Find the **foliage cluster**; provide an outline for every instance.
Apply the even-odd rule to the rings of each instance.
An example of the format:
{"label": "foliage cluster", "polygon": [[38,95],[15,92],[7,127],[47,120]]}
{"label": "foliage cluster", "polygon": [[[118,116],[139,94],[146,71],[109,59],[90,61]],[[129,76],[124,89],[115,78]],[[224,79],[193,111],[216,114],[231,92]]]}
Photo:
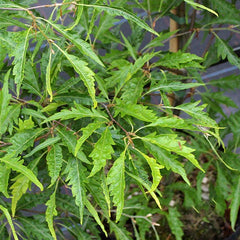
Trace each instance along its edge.
{"label": "foliage cluster", "polygon": [[[239,131],[240,127],[238,107],[232,100],[224,95],[224,91],[239,88],[239,77],[234,75],[204,83],[200,75],[209,67],[223,58],[240,69],[240,61],[227,42],[218,35],[224,30],[239,34],[239,11],[236,7],[237,0],[205,0],[201,1],[183,0],[136,1],[132,0],[94,0],[64,1],[41,6],[35,1],[1,1],[0,3],[0,72],[1,76],[0,107],[0,239],[7,239],[10,235],[15,239],[66,239],[66,231],[75,239],[103,239],[111,236],[119,240],[130,239],[182,239],[186,230],[183,213],[192,208],[202,216],[201,221],[209,222],[211,214],[222,217],[229,208],[231,228],[235,229],[240,201],[240,165],[237,150],[240,145]],[[202,57],[191,53],[191,44],[200,32],[211,36]],[[163,51],[172,38],[185,36],[186,40],[178,52]],[[174,19],[181,27],[180,31],[158,30],[159,26],[166,17]],[[181,5],[185,6],[185,16],[176,16],[170,11]],[[223,110],[223,106],[232,107],[237,110],[229,116]],[[230,133],[232,137],[225,149],[222,139]],[[126,27],[132,31],[130,35],[123,34]],[[51,10],[48,18],[44,10]],[[142,46],[147,37],[149,42]],[[200,93],[198,87],[205,88]],[[163,226],[167,231],[161,233]],[[155,105],[156,95],[159,101]]]}

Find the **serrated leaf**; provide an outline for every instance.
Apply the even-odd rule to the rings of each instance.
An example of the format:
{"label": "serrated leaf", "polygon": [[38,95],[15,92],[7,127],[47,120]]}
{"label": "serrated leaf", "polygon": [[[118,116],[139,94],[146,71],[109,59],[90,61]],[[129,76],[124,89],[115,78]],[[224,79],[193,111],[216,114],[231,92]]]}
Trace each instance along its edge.
{"label": "serrated leaf", "polygon": [[89,157],[91,157],[94,161],[94,165],[90,174],[89,177],[91,177],[98,172],[101,168],[105,167],[107,158],[108,159],[111,159],[111,154],[115,152],[114,151],[112,147],[112,145],[115,145],[108,127],[107,127],[103,133],[102,133],[101,137],[96,143],[93,150],[90,154]]}
{"label": "serrated leaf", "polygon": [[169,226],[173,234],[175,235],[176,239],[177,240],[181,240],[184,234],[182,229],[183,225],[179,218],[181,216],[179,212],[178,212],[176,208],[169,207],[168,212],[167,218]]}
{"label": "serrated leaf", "polygon": [[232,202],[231,200],[230,209],[230,216],[231,226],[233,230],[235,229],[235,225],[237,220],[239,210],[240,202],[240,177],[238,176],[237,184],[234,186],[233,184]]}
{"label": "serrated leaf", "polygon": [[204,172],[204,171],[200,165],[199,164],[194,155],[191,153],[195,151],[195,150],[191,148],[185,146],[185,141],[184,141],[177,139],[177,135],[175,134],[161,134],[163,135],[159,135],[155,136],[151,135],[141,138],[144,141],[149,142],[158,146],[170,152],[174,152],[186,158],[195,166]]}
{"label": "serrated leaf", "polygon": [[195,119],[198,120],[200,126],[201,125],[207,127],[213,128],[217,128],[217,124],[214,120],[209,117],[207,113],[203,111],[204,109],[205,107],[206,109],[207,104],[203,104],[199,106],[200,101],[195,101],[197,102],[190,103],[186,103],[179,105],[175,107],[166,106],[165,108],[169,108],[176,109],[182,111],[186,113]]}
{"label": "serrated leaf", "polygon": [[12,215],[14,218],[15,214],[15,213],[18,200],[19,201],[23,194],[25,194],[29,186],[30,181],[29,178],[24,175],[21,174],[12,180],[14,180],[14,184],[9,188],[12,190],[12,200],[11,207]]}
{"label": "serrated leaf", "polygon": [[81,39],[78,34],[74,33],[70,33],[66,31],[69,29],[64,29],[62,25],[56,24],[46,19],[40,18],[50,24],[52,26],[66,38],[70,40],[80,51],[82,54],[87,56],[91,58],[96,62],[102,66],[104,66],[102,62],[93,50],[90,44],[87,42]]}
{"label": "serrated leaf", "polygon": [[187,184],[190,185],[190,183],[187,177],[187,175],[185,169],[184,169],[182,164],[176,160],[176,156],[165,150],[160,148],[157,146],[149,142],[145,142],[144,144],[151,154],[155,157],[157,161],[167,169],[169,170],[170,168],[173,172],[177,173],[182,176],[182,177]]}
{"label": "serrated leaf", "polygon": [[7,189],[8,191],[8,183],[10,172],[11,170],[7,168],[5,164],[0,164],[0,192],[3,193],[6,198],[9,198],[9,195]]}
{"label": "serrated leaf", "polygon": [[47,147],[48,147],[53,144],[59,141],[60,139],[60,137],[56,137],[54,138],[49,138],[35,147],[31,152],[24,156],[24,158],[30,157],[31,156],[37,152]]}
{"label": "serrated leaf", "polygon": [[95,96],[95,89],[94,85],[95,79],[94,80],[95,73],[86,65],[88,65],[85,61],[81,60],[77,57],[73,55],[69,54],[65,51],[61,49],[58,45],[54,44],[63,54],[68,60],[71,64],[75,70],[77,72],[87,88],[90,96],[92,99],[93,103],[93,107],[96,108],[97,104],[97,102]]}
{"label": "serrated leaf", "polygon": [[13,154],[17,155],[20,153],[21,153],[29,147],[33,145],[35,139],[44,131],[46,131],[43,129],[39,129],[35,130],[27,130],[17,133],[11,138],[9,142],[13,144],[7,148],[6,147],[8,155],[9,154]]}
{"label": "serrated leaf", "polygon": [[153,65],[156,66],[162,66],[170,68],[178,69],[190,67],[197,68],[203,68],[200,63],[201,62],[204,60],[200,57],[194,54],[187,53],[183,53],[179,50],[178,52],[170,52],[166,54],[158,61]]}
{"label": "serrated leaf", "polygon": [[[73,135],[73,132],[68,131],[63,128],[63,127],[56,128],[56,129],[63,142],[63,143],[68,149],[70,153],[74,154],[75,147],[77,142],[77,139],[75,135]],[[86,163],[91,164],[91,163],[87,158],[83,152],[84,151],[78,151],[76,157],[82,161]]]}
{"label": "serrated leaf", "polygon": [[121,31],[122,40],[123,39],[125,44],[124,44],[132,58],[136,61],[137,57],[136,59],[136,49],[135,51],[133,47],[128,40]]}
{"label": "serrated leaf", "polygon": [[46,203],[47,208],[46,211],[45,215],[47,224],[48,224],[49,229],[54,240],[57,240],[57,237],[54,229],[53,218],[55,216],[57,216],[56,203],[56,192],[54,191],[52,195],[51,195],[49,200]]}
{"label": "serrated leaf", "polygon": [[95,220],[101,228],[103,232],[104,232],[106,237],[107,237],[108,234],[107,233],[103,224],[102,223],[101,219],[100,219],[96,210],[88,200],[86,198],[85,203],[85,204],[88,210],[94,218]]}
{"label": "serrated leaf", "polygon": [[214,34],[216,37],[216,42],[215,46],[217,49],[218,56],[221,56],[223,60],[224,58],[225,60],[226,56],[229,62],[230,63],[236,66],[240,69],[240,60],[238,56],[233,52],[232,48],[230,48],[226,41],[222,39],[216,34]]}
{"label": "serrated leaf", "polygon": [[70,158],[68,162],[68,164],[65,170],[65,171],[67,175],[66,181],[68,181],[68,185],[71,185],[72,194],[75,199],[75,201],[76,205],[79,207],[80,221],[82,225],[83,219],[83,215],[84,205],[86,201],[86,192],[84,184],[84,182],[86,178],[83,169],[84,168],[79,160],[74,158]]}
{"label": "serrated leaf", "polygon": [[15,80],[14,78],[15,83],[17,86],[17,96],[19,96],[20,90],[21,85],[24,77],[24,73],[26,60],[26,54],[29,43],[29,34],[32,29],[32,27],[31,27],[21,36],[23,39],[15,48],[15,50],[13,54],[14,56],[13,66],[14,65],[13,71],[13,75],[15,75]]}
{"label": "serrated leaf", "polygon": [[31,129],[34,128],[34,122],[32,120],[30,115],[30,118],[25,120],[24,121],[19,118],[19,120],[18,127],[19,125],[18,132],[19,132],[23,131],[27,129]]}
{"label": "serrated leaf", "polygon": [[111,186],[109,186],[110,195],[113,196],[113,202],[116,207],[117,207],[116,214],[116,222],[118,222],[121,216],[123,210],[124,204],[124,199],[125,179],[125,150],[114,163],[110,170],[109,171],[107,177],[107,184]]}
{"label": "serrated leaf", "polygon": [[51,183],[49,187],[50,188],[56,181],[59,176],[59,174],[61,170],[63,160],[62,151],[62,150],[59,144],[55,144],[51,146],[51,148],[46,157],[48,168],[49,175],[51,178]]}
{"label": "serrated leaf", "polygon": [[160,81],[152,86],[151,86],[150,90],[146,93],[144,94],[148,94],[152,92],[162,90],[160,91],[169,92],[178,91],[187,89],[191,88],[194,88],[205,85],[202,83],[192,83],[174,82],[164,82]]}
{"label": "serrated leaf", "polygon": [[215,86],[219,88],[226,89],[230,89],[234,90],[235,89],[240,88],[240,79],[238,75],[230,75],[222,78],[211,80],[207,83],[205,84]]}
{"label": "serrated leaf", "polygon": [[96,5],[84,4],[77,4],[80,5],[88,7],[92,7],[98,10],[107,12],[109,14],[115,16],[121,16],[128,20],[133,22],[135,23],[144,29],[158,36],[158,33],[148,26],[144,21],[133,14],[125,9],[117,7],[110,6],[104,5],[100,5],[94,4]]}
{"label": "serrated leaf", "polygon": [[160,169],[164,168],[164,166],[157,164],[156,160],[154,158],[150,157],[138,150],[146,160],[151,169],[153,182],[150,190],[148,191],[151,192],[155,191],[159,184],[162,178],[160,171]]}
{"label": "serrated leaf", "polygon": [[4,214],[8,222],[12,232],[14,239],[14,240],[18,240],[18,239],[13,223],[10,215],[7,208],[6,208],[1,205],[0,204],[0,209]]}
{"label": "serrated leaf", "polygon": [[78,152],[82,145],[87,139],[87,138],[91,136],[95,130],[101,127],[101,125],[105,122],[95,122],[88,124],[86,127],[81,129],[82,133],[82,135],[77,141],[77,142],[75,149],[74,154],[76,157],[77,152]]}
{"label": "serrated leaf", "polygon": [[130,235],[128,231],[121,226],[121,227],[117,225],[117,224],[112,221],[108,222],[110,223],[111,230],[114,231],[115,235],[117,239],[118,240],[129,240],[133,239],[128,235]]}
{"label": "serrated leaf", "polygon": [[143,121],[149,122],[153,122],[157,120],[157,118],[153,111],[149,109],[145,106],[138,104],[127,104],[119,99],[117,99],[117,103],[115,107],[115,116],[119,114],[120,111],[123,118],[126,114],[127,115],[134,117]]}
{"label": "serrated leaf", "polygon": [[75,103],[75,108],[72,107],[71,110],[67,110],[65,109],[60,112],[56,113],[48,118],[48,119],[43,122],[43,123],[58,119],[66,120],[69,119],[73,118],[75,120],[88,117],[95,118],[102,118],[107,119],[97,111],[94,109],[91,110]]}
{"label": "serrated leaf", "polygon": [[145,187],[148,191],[149,193],[155,201],[158,207],[161,209],[160,201],[159,200],[156,194],[154,194],[156,193],[151,191],[150,193],[150,191],[151,187],[141,178],[131,173],[126,171],[127,174],[134,179],[140,184]]}
{"label": "serrated leaf", "polygon": [[25,176],[37,186],[39,187],[42,192],[43,190],[43,186],[39,181],[32,171],[25,166],[23,164],[24,161],[22,160],[19,161],[20,158],[14,158],[10,156],[12,155],[6,155],[5,157],[1,158],[0,157],[0,162],[4,162],[8,168],[12,168],[11,169],[20,173],[24,175]]}
{"label": "serrated leaf", "polygon": [[81,18],[83,10],[83,6],[77,6],[77,17],[73,24],[67,29],[66,30],[66,31],[70,31],[71,30],[76,26],[77,26]]}

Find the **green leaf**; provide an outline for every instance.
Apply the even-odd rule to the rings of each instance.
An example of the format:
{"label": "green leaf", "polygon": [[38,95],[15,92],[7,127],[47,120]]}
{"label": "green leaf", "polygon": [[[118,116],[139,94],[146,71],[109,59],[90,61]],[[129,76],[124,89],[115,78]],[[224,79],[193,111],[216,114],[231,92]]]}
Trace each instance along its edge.
{"label": "green leaf", "polygon": [[230,63],[236,66],[240,69],[240,60],[238,56],[233,52],[232,48],[230,48],[226,41],[222,39],[216,34],[214,34],[216,37],[216,42],[215,46],[217,49],[218,56],[222,56],[220,57],[223,59],[227,58],[229,62]]}
{"label": "green leaf", "polygon": [[83,6],[77,6],[77,17],[73,24],[72,23],[72,27],[71,25],[68,29],[65,30],[67,31],[71,30],[76,26],[78,25],[82,15],[83,10]]}
{"label": "green leaf", "polygon": [[68,181],[68,185],[71,185],[72,194],[75,199],[75,202],[76,204],[79,208],[80,220],[81,225],[83,221],[83,215],[84,205],[86,202],[86,193],[84,181],[86,181],[85,173],[84,172],[84,168],[79,160],[75,158],[70,158],[66,167],[65,172],[67,175],[66,181]]}
{"label": "green leaf", "polygon": [[97,111],[94,109],[91,110],[75,103],[75,108],[72,107],[71,110],[67,110],[65,109],[58,113],[56,113],[48,118],[48,119],[43,122],[43,123],[58,119],[65,120],[69,119],[74,118],[74,121],[75,120],[88,117],[95,118],[102,118],[107,119]]}
{"label": "green leaf", "polygon": [[97,102],[95,98],[95,92],[94,81],[95,83],[94,75],[95,75],[93,71],[86,65],[88,65],[85,61],[81,60],[77,57],[73,55],[69,54],[65,51],[61,49],[58,45],[54,44],[63,54],[68,60],[71,64],[75,70],[77,72],[87,88],[90,96],[92,99],[94,108],[96,108],[97,104]]}
{"label": "green leaf", "polygon": [[42,192],[43,190],[43,186],[39,181],[32,171],[25,166],[23,164],[24,161],[22,160],[19,161],[20,158],[14,158],[10,155],[6,155],[5,157],[1,158],[0,157],[0,162],[4,162],[8,168],[12,168],[11,169],[20,173],[24,175],[25,176],[37,186],[39,187]]}
{"label": "green leaf", "polygon": [[0,166],[0,192],[2,192],[6,198],[9,198],[8,189],[8,183],[9,177],[11,170],[7,168],[7,166],[6,165],[1,163]]}
{"label": "green leaf", "polygon": [[183,224],[180,220],[179,217],[181,216],[179,212],[178,212],[176,208],[169,207],[171,208],[167,209],[169,210],[167,217],[168,223],[171,230],[174,235],[175,235],[176,239],[177,240],[181,240],[184,234],[182,228]]}
{"label": "green leaf", "polygon": [[130,240],[133,238],[130,238],[129,233],[130,232],[127,232],[124,228],[119,226],[115,223],[112,221],[108,222],[110,223],[111,230],[114,231],[115,235],[117,239],[118,240]]}
{"label": "green leaf", "polygon": [[213,10],[201,4],[194,2],[194,0],[183,0],[187,3],[190,4],[193,8],[197,9],[200,8],[208,11],[212,13],[218,17],[218,14]]}
{"label": "green leaf", "polygon": [[31,118],[31,115],[30,118],[23,121],[19,118],[19,121],[18,126],[19,124],[18,132],[19,132],[23,131],[27,129],[31,129],[34,128],[34,123]]}
{"label": "green leaf", "polygon": [[25,194],[30,185],[30,181],[29,178],[24,175],[20,174],[16,178],[12,179],[15,181],[13,185],[12,185],[10,189],[12,190],[12,201],[11,205],[12,215],[14,218],[15,214],[15,213],[18,200],[19,201],[23,194]]}
{"label": "green leaf", "polygon": [[123,118],[126,114],[127,115],[134,117],[143,121],[149,122],[153,122],[157,120],[157,118],[155,114],[152,110],[150,110],[145,106],[138,104],[127,104],[119,99],[117,99],[117,104],[115,107],[115,116],[119,114],[120,111]]}
{"label": "green leaf", "polygon": [[187,53],[183,53],[179,50],[178,52],[170,52],[166,54],[158,61],[153,65],[156,66],[162,66],[170,68],[179,69],[190,67],[197,68],[203,68],[200,63],[201,62],[204,60],[200,57],[194,54]]}
{"label": "green leaf", "polygon": [[151,187],[141,178],[131,173],[126,171],[127,174],[134,179],[140,184],[144,186],[148,191],[149,193],[155,201],[158,207],[161,209],[160,201],[159,200],[155,193],[156,192],[150,191]]}
{"label": "green leaf", "polygon": [[124,199],[125,179],[125,150],[114,163],[110,170],[109,171],[107,177],[107,184],[111,186],[109,186],[110,195],[113,196],[113,202],[116,207],[117,207],[116,214],[116,222],[118,222],[121,216],[123,210],[124,204]]}
{"label": "green leaf", "polygon": [[185,146],[185,141],[184,141],[177,139],[177,135],[175,134],[163,134],[161,135],[155,136],[151,135],[144,137],[141,138],[143,141],[152,143],[153,144],[157,145],[157,146],[166,150],[170,152],[174,152],[186,158],[195,166],[204,172],[204,171],[200,165],[199,164],[192,152],[196,150]]}
{"label": "green leaf", "polygon": [[45,129],[39,129],[41,128],[34,130],[27,130],[17,133],[10,139],[10,143],[12,143],[12,145],[7,148],[7,153],[9,154],[13,154],[17,155],[20,153],[21,153],[29,147],[33,145],[34,141]]}
{"label": "green leaf", "polygon": [[57,237],[54,229],[53,218],[55,216],[57,216],[56,203],[56,191],[54,191],[52,195],[51,195],[49,200],[46,203],[47,208],[46,211],[46,221],[48,225],[49,229],[54,240],[57,240]]}
{"label": "green leaf", "polygon": [[151,169],[153,182],[150,190],[148,191],[151,192],[155,191],[159,184],[162,178],[160,171],[160,169],[164,168],[164,166],[157,164],[155,159],[151,157],[148,156],[140,151],[141,150],[135,149],[141,153],[141,154],[145,159],[148,163]]}
{"label": "green leaf", "polygon": [[50,49],[49,58],[47,67],[46,72],[46,89],[48,93],[50,96],[50,97],[49,101],[52,102],[53,96],[51,85],[51,70],[52,54],[52,49]]}
{"label": "green leaf", "polygon": [[104,5],[100,5],[94,4],[96,5],[84,4],[77,4],[80,5],[88,7],[92,7],[98,10],[107,12],[109,14],[115,16],[121,16],[128,20],[133,22],[135,23],[144,29],[158,36],[158,33],[151,28],[142,20],[130,12],[125,9],[117,7],[110,6]]}
{"label": "green leaf", "polygon": [[[64,129],[66,128],[60,127],[59,127],[55,129],[59,132],[58,133],[62,140],[64,145],[67,146],[68,149],[70,153],[74,154],[75,147],[77,142],[77,140],[76,136],[71,132]],[[82,151],[78,151],[76,157],[82,161],[86,163],[91,164]]]}
{"label": "green leaf", "polygon": [[0,204],[0,209],[4,214],[10,226],[14,239],[14,240],[18,240],[18,239],[13,223],[10,215],[7,208],[6,208],[1,205]]}
{"label": "green leaf", "polygon": [[187,89],[192,88],[194,88],[205,85],[201,83],[192,83],[174,82],[165,82],[159,81],[158,83],[151,85],[151,86],[150,90],[146,93],[144,94],[149,94],[149,93],[161,90],[161,91],[168,92],[178,91]]}
{"label": "green leaf", "polygon": [[175,107],[165,106],[165,108],[169,108],[176,109],[182,111],[183,111],[194,118],[194,119],[198,120],[198,124],[202,126],[213,128],[218,128],[217,125],[217,124],[214,120],[209,117],[207,113],[203,111],[204,109],[205,107],[206,109],[207,104],[203,104],[199,106],[200,101],[195,101],[197,102],[190,103],[186,103],[179,105]]}
{"label": "green leaf", "polygon": [[103,224],[102,223],[101,219],[100,219],[96,210],[92,205],[86,198],[85,200],[85,204],[88,210],[94,218],[95,220],[101,228],[103,232],[104,232],[106,237],[107,237],[107,233]]}
{"label": "green leaf", "polygon": [[77,142],[74,153],[75,157],[77,154],[77,153],[81,147],[82,145],[87,139],[89,137],[93,134],[95,130],[101,127],[101,125],[105,122],[95,122],[88,124],[86,127],[81,129],[83,133],[82,132],[82,136],[77,140]]}
{"label": "green leaf", "polygon": [[137,57],[136,59],[136,52],[133,47],[128,40],[121,31],[121,35],[123,39],[125,44],[124,43],[125,47],[129,50],[128,51],[133,59],[136,61]]}
{"label": "green leaf", "polygon": [[239,210],[240,202],[240,176],[238,176],[237,184],[235,185],[233,185],[233,189],[232,198],[230,206],[230,216],[231,226],[233,230],[235,229],[235,225],[237,220]]}
{"label": "green leaf", "polygon": [[50,188],[56,181],[59,176],[60,171],[61,171],[63,159],[62,152],[62,150],[59,144],[55,144],[51,146],[51,148],[46,157],[48,168],[49,175],[51,178],[51,183],[49,187]]}
{"label": "green leaf", "polygon": [[54,138],[49,138],[35,147],[31,152],[24,156],[24,158],[30,157],[31,156],[37,152],[47,147],[48,147],[53,144],[59,141],[60,139],[60,137],[56,137]]}
{"label": "green leaf", "polygon": [[114,151],[112,147],[112,145],[115,145],[108,127],[107,127],[103,133],[102,133],[101,137],[96,143],[93,150],[89,156],[94,160],[94,165],[90,174],[89,177],[91,177],[98,172],[101,168],[105,167],[107,158],[108,159],[111,159],[111,154],[115,152]]}
{"label": "green leaf", "polygon": [[87,42],[81,39],[78,34],[75,33],[75,34],[67,32],[70,29],[64,29],[62,25],[52,23],[52,22],[46,19],[40,18],[40,19],[45,21],[48,23],[53,27],[66,38],[70,40],[79,50],[82,54],[87,56],[91,58],[96,62],[102,66],[104,66],[102,62],[93,50],[90,44]]}
{"label": "green leaf", "polygon": [[24,72],[26,60],[26,53],[28,48],[29,42],[29,34],[32,29],[32,27],[31,27],[26,31],[25,31],[21,37],[22,37],[22,41],[15,47],[15,50],[13,54],[14,56],[13,66],[14,65],[13,71],[13,75],[15,75],[15,82],[17,86],[17,96],[19,96],[20,90],[21,85],[24,78]]}
{"label": "green leaf", "polygon": [[157,161],[167,169],[169,170],[170,168],[173,172],[177,173],[182,176],[182,177],[187,184],[190,185],[190,183],[187,177],[187,175],[185,169],[183,168],[183,164],[182,164],[176,160],[176,156],[165,150],[160,148],[157,146],[149,142],[145,142],[144,144],[151,154],[155,157]]}

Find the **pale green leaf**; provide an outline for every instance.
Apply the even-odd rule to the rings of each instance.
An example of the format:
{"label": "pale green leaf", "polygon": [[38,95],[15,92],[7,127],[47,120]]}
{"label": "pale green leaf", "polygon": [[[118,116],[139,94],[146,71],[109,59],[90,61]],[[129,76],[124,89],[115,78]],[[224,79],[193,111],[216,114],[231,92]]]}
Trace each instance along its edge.
{"label": "pale green leaf", "polygon": [[94,4],[96,5],[84,4],[77,4],[80,5],[88,7],[92,7],[98,10],[107,12],[109,14],[115,16],[121,16],[128,20],[133,22],[135,23],[144,29],[158,36],[158,33],[148,26],[145,21],[144,21],[125,9],[117,7],[110,6],[104,5],[100,5]]}
{"label": "pale green leaf", "polygon": [[89,156],[94,160],[94,165],[90,174],[89,177],[91,177],[98,172],[101,168],[105,167],[107,158],[108,159],[111,159],[111,154],[115,152],[114,151],[112,147],[112,145],[115,145],[108,127],[107,127],[103,133],[102,133],[101,137],[96,143],[93,150],[90,154]]}
{"label": "pale green leaf", "polygon": [[60,140],[60,137],[56,137],[52,138],[49,138],[35,147],[31,152],[24,156],[24,158],[30,157],[31,156],[37,152],[57,142]]}
{"label": "pale green leaf", "polygon": [[144,144],[151,154],[155,157],[157,161],[167,169],[170,170],[170,168],[173,172],[177,173],[182,176],[182,177],[187,184],[190,185],[190,183],[187,177],[187,175],[185,169],[183,168],[183,164],[176,160],[176,155],[175,155],[168,151],[164,149],[162,149],[155,145],[149,142],[145,142]]}
{"label": "pale green leaf", "polygon": [[152,143],[153,144],[157,145],[157,146],[166,150],[170,152],[174,152],[181,156],[185,157],[186,158],[195,166],[204,172],[204,171],[195,157],[195,156],[191,153],[195,151],[195,150],[184,145],[185,143],[186,142],[179,139],[177,139],[177,134],[164,134],[156,136],[151,135],[141,138],[143,141]]}
{"label": "pale green leaf", "polygon": [[20,90],[21,85],[24,78],[24,72],[26,60],[26,54],[29,43],[29,34],[32,29],[32,27],[30,27],[22,36],[23,39],[22,40],[15,48],[15,50],[13,54],[14,56],[13,66],[14,65],[13,71],[13,75],[15,75],[15,79],[14,79],[17,86],[17,96],[19,96]]}
{"label": "pale green leaf", "polygon": [[235,229],[235,225],[237,220],[239,210],[240,202],[240,176],[238,176],[238,180],[236,185],[233,185],[233,189],[232,198],[230,206],[230,217],[231,225],[232,229]]}
{"label": "pale green leaf", "polygon": [[137,149],[145,159],[148,163],[150,167],[152,173],[152,177],[153,181],[151,188],[149,191],[150,192],[156,191],[155,190],[158,186],[162,178],[160,171],[160,169],[164,168],[164,166],[158,164],[154,158],[150,157],[143,153],[139,150]]}
{"label": "pale green leaf", "polygon": [[58,45],[54,44],[63,54],[68,60],[71,64],[75,70],[77,72],[87,88],[90,96],[92,99],[94,108],[96,108],[97,104],[97,102],[95,96],[95,89],[94,84],[95,80],[94,77],[95,73],[86,65],[88,65],[85,61],[81,60],[77,57],[73,55],[69,54],[65,51],[61,49]]}
{"label": "pale green leaf", "polygon": [[65,170],[66,174],[67,172],[67,176],[66,180],[71,187],[73,197],[75,198],[75,202],[79,209],[80,219],[81,225],[83,221],[83,215],[84,205],[86,201],[86,192],[84,184],[85,178],[86,180],[85,174],[83,168],[84,168],[79,160],[75,158],[70,158],[68,162],[68,164]]}
{"label": "pale green leaf", "polygon": [[29,178],[24,175],[21,174],[17,176],[17,177],[13,179],[14,181],[13,185],[9,188],[12,190],[12,198],[11,207],[12,215],[14,218],[15,214],[15,213],[18,200],[19,201],[23,194],[25,194],[28,188],[29,188],[30,182]]}
{"label": "pale green leaf", "polygon": [[0,192],[3,193],[6,198],[9,198],[8,189],[8,183],[10,172],[11,170],[6,167],[6,165],[1,163],[0,166]]}
{"label": "pale green leaf", "polygon": [[11,169],[20,173],[24,175],[25,176],[37,186],[39,187],[42,192],[43,190],[43,186],[39,181],[32,171],[25,166],[23,164],[24,161],[22,160],[19,161],[20,158],[14,158],[10,155],[6,155],[5,157],[1,158],[0,157],[0,162],[4,162],[8,168],[12,168]]}
{"label": "pale green leaf", "polygon": [[173,234],[175,235],[176,239],[177,240],[181,240],[184,234],[182,229],[183,225],[179,218],[181,216],[179,212],[178,212],[176,208],[169,207],[168,212],[167,218],[169,226]]}
{"label": "pale green leaf", "polygon": [[77,141],[77,142],[74,153],[75,157],[77,154],[77,153],[81,147],[82,145],[87,139],[89,137],[93,134],[96,129],[100,128],[103,123],[104,122],[95,122],[88,124],[86,127],[81,129],[82,133],[82,135]]}
{"label": "pale green leaf", "polygon": [[24,121],[19,118],[19,120],[18,127],[19,125],[18,132],[19,132],[23,131],[27,129],[31,129],[34,128],[34,122],[32,120],[31,115],[29,119],[25,119]]}
{"label": "pale green leaf", "polygon": [[51,183],[49,187],[51,187],[55,182],[59,176],[60,171],[61,171],[63,159],[62,152],[62,150],[59,144],[54,144],[56,145],[52,145],[51,148],[46,157],[48,168],[49,175],[51,178]]}
{"label": "pale green leaf", "polygon": [[157,118],[153,111],[149,109],[145,106],[138,104],[127,104],[119,99],[117,99],[117,103],[115,107],[115,115],[117,115],[120,111],[123,118],[126,115],[128,115],[136,118],[143,121],[149,122],[153,122],[157,120]]}
{"label": "pale green leaf", "polygon": [[[70,153],[74,154],[75,148],[77,141],[77,137],[72,133],[74,132],[67,131],[65,128],[61,127],[56,128],[56,129],[63,142],[63,143],[68,149]],[[91,164],[89,160],[87,158],[83,152],[84,151],[78,151],[76,157],[82,161],[86,163]]]}
{"label": "pale green leaf", "polygon": [[161,209],[160,201],[159,200],[156,194],[155,193],[155,192],[150,191],[151,187],[141,178],[131,173],[126,171],[126,173],[140,184],[145,187],[148,191],[149,193],[155,201],[158,207]]}
{"label": "pale green leaf", "polygon": [[54,240],[57,240],[57,238],[54,228],[53,217],[56,216],[57,216],[56,203],[56,192],[54,191],[52,195],[51,195],[49,200],[46,203],[47,208],[46,211],[45,218],[46,216],[46,221],[48,225],[49,229]]}
{"label": "pale green leaf", "polygon": [[46,70],[46,89],[48,93],[50,96],[50,97],[49,101],[52,102],[53,96],[51,85],[51,70],[52,54],[52,49],[50,49],[48,64]]}
{"label": "pale green leaf", "polygon": [[73,24],[68,28],[65,30],[67,31],[71,30],[76,26],[78,25],[82,15],[83,10],[83,6],[77,6],[77,17]]}
{"label": "pale green leaf", "polygon": [[190,4],[193,8],[197,9],[200,8],[206,10],[207,10],[207,11],[212,13],[218,17],[218,14],[213,10],[203,5],[196,2],[193,1],[195,0],[183,0],[187,3]]}
{"label": "pale green leaf", "polygon": [[109,171],[107,177],[107,184],[111,186],[109,186],[110,195],[113,196],[113,202],[116,207],[117,207],[116,214],[116,223],[120,218],[123,210],[124,204],[124,199],[125,179],[125,150],[114,163],[110,170]]}
{"label": "pale green leaf", "polygon": [[0,209],[4,214],[8,222],[12,232],[14,239],[14,240],[18,240],[18,239],[15,228],[14,227],[12,220],[7,208],[6,208],[1,205],[0,204]]}
{"label": "pale green leaf", "polygon": [[95,220],[101,228],[103,232],[104,232],[106,237],[107,237],[107,233],[103,224],[101,220],[98,215],[97,211],[96,210],[92,205],[86,198],[85,200],[85,204],[88,210],[94,218]]}

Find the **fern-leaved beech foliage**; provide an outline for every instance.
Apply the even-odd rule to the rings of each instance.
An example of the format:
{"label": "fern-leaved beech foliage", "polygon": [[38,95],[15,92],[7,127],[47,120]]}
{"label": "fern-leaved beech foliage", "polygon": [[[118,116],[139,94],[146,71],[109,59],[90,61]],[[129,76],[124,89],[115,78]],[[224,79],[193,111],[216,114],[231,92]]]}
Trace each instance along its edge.
{"label": "fern-leaved beech foliage", "polygon": [[[231,76],[204,83],[199,74],[214,63],[225,58],[239,69],[239,59],[227,42],[218,35],[222,29],[239,34],[239,11],[236,6],[238,1],[214,0],[197,1],[189,0],[172,1],[168,0],[150,1],[119,0],[111,1],[101,0],[53,1],[43,6],[40,1],[20,1],[0,0],[0,137],[0,239],[7,239],[10,235],[14,239],[68,239],[66,233],[70,234],[73,239],[104,239],[110,236],[120,239],[158,239],[173,235],[177,239],[183,239],[185,229],[183,209],[194,209],[198,211],[214,212],[221,217],[229,207],[231,227],[235,229],[240,201],[240,164],[236,150],[239,146],[239,110],[227,117],[221,106],[238,107],[230,98],[223,95],[222,89],[234,89],[239,87],[239,77]],[[205,52],[201,57],[191,53],[191,42],[202,33],[211,34],[211,40],[206,45]],[[166,51],[167,44],[173,38],[187,36],[183,48],[176,52]],[[179,29],[170,33],[167,25],[165,29],[158,30],[167,15],[179,23]],[[208,197],[203,202],[202,183],[204,178],[209,180]],[[185,7],[185,17],[173,15],[172,11],[181,5]],[[222,139],[231,132],[234,136],[225,149]],[[213,92],[210,86],[215,86],[219,91]],[[163,226],[169,233],[160,233]],[[125,34],[126,25],[132,32]],[[200,93],[198,86],[206,89]],[[200,100],[195,100],[194,95],[200,96]],[[170,100],[175,97],[175,104]]]}

